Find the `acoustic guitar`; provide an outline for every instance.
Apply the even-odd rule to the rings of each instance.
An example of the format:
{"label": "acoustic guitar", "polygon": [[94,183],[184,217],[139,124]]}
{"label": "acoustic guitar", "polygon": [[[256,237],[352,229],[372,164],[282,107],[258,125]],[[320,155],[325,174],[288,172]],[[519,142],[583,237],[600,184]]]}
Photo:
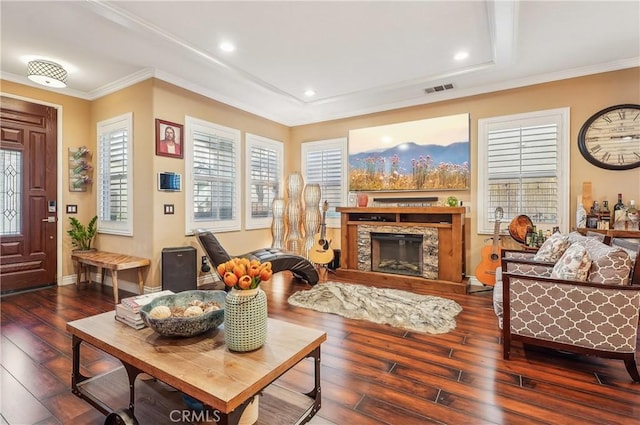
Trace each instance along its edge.
{"label": "acoustic guitar", "polygon": [[495,274],[496,268],[500,266],[501,262],[500,257],[500,240],[499,236],[500,228],[500,223],[503,217],[503,210],[501,207],[497,207],[495,211],[495,218],[493,240],[492,245],[484,246],[481,251],[482,262],[475,268],[475,275],[478,280],[485,285],[494,286],[496,282],[496,278]]}
{"label": "acoustic guitar", "polygon": [[309,260],[314,263],[319,264],[328,264],[334,259],[334,250],[330,247],[331,241],[326,239],[326,213],[328,209],[328,203],[325,199],[323,206],[322,219],[320,227],[320,232],[314,235],[314,243],[309,252]]}

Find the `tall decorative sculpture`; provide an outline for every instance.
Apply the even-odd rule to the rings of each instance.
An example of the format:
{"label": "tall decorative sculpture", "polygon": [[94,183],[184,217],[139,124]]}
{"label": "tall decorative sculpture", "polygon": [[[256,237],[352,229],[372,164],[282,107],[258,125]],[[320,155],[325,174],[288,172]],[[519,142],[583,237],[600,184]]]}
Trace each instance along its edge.
{"label": "tall decorative sculpture", "polygon": [[319,204],[321,197],[321,189],[319,184],[309,184],[305,186],[304,193],[305,210],[304,213],[304,228],[305,234],[304,239],[303,256],[308,258],[309,250],[313,247],[315,234],[318,232],[321,221],[321,216]]}
{"label": "tall decorative sculpture", "polygon": [[301,227],[302,209],[302,200],[301,200],[304,183],[302,175],[298,172],[294,172],[288,176],[287,185],[287,200],[285,216],[285,220],[287,224],[287,230],[285,240],[286,250],[293,253],[301,254],[303,249],[302,242],[302,231]]}
{"label": "tall decorative sculpture", "polygon": [[273,237],[271,248],[278,249],[283,249],[284,247],[285,228],[284,217],[285,207],[285,203],[284,199],[277,198],[273,200],[272,207],[272,223],[271,227],[272,239]]}

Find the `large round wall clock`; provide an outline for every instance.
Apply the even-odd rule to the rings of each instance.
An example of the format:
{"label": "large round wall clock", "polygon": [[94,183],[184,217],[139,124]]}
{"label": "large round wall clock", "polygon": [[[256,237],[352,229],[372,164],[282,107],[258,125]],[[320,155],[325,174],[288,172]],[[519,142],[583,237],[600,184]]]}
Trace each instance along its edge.
{"label": "large round wall clock", "polygon": [[587,161],[596,166],[610,170],[625,170],[640,167],[640,105],[632,104],[623,104],[606,108],[591,116],[583,125],[578,135],[578,146],[581,153]]}

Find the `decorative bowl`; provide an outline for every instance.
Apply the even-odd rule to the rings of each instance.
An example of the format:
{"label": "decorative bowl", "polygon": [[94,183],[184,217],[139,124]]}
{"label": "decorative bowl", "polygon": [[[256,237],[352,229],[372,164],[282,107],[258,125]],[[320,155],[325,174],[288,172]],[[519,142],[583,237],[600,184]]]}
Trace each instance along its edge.
{"label": "decorative bowl", "polygon": [[[226,292],[221,290],[191,290],[172,295],[162,296],[155,299],[140,308],[140,314],[144,323],[160,335],[174,337],[190,337],[195,336],[217,327],[224,321],[224,309]],[[162,319],[158,319],[150,317],[150,313],[153,308],[157,306],[166,306],[170,308],[181,307],[188,307],[193,301],[200,301],[204,303],[211,302],[217,303],[220,307],[220,309],[191,317],[170,317]]]}
{"label": "decorative bowl", "polygon": [[512,238],[518,242],[525,244],[526,240],[527,227],[533,227],[533,223],[531,219],[526,215],[520,215],[513,218],[508,227],[509,233]]}

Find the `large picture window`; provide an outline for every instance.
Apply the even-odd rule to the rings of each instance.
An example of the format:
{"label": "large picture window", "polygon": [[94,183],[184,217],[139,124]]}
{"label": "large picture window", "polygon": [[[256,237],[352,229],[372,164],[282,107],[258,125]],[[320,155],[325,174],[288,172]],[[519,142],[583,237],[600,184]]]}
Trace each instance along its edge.
{"label": "large picture window", "polygon": [[272,210],[272,203],[274,199],[282,196],[281,182],[283,181],[283,143],[278,141],[251,134],[246,134],[246,186],[245,229],[269,228],[271,224]]}
{"label": "large picture window", "polygon": [[347,138],[342,138],[302,143],[301,149],[303,177],[306,184],[319,184],[321,188],[321,204],[326,200],[329,206],[326,216],[326,223],[328,227],[340,228],[340,216],[335,207],[347,205],[347,179],[348,169]]}
{"label": "large picture window", "polygon": [[132,155],[133,135],[132,112],[107,120],[97,123],[98,147],[97,176],[97,200],[98,232],[103,233],[108,233],[126,235],[133,235],[133,210],[132,205],[133,160]]}
{"label": "large picture window", "polygon": [[185,152],[186,162],[185,183],[186,233],[190,235],[196,227],[217,231],[235,231],[241,229],[240,203],[241,193],[240,131],[190,117],[185,117]]}
{"label": "large picture window", "polygon": [[494,228],[496,207],[501,207],[504,211],[503,221],[508,222],[513,218],[522,214],[529,216],[534,224],[545,229],[557,226],[564,232],[569,230],[569,108],[562,108],[522,114],[482,119],[478,121],[478,233],[491,234]]}

